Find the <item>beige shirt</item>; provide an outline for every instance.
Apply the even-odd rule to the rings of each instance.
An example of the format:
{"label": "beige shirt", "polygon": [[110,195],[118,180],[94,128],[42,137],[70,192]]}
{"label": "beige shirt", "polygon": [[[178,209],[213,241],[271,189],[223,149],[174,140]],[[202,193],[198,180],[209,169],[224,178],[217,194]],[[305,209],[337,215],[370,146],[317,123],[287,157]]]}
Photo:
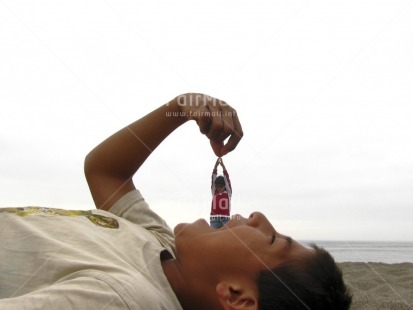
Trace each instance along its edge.
{"label": "beige shirt", "polygon": [[160,253],[166,249],[173,255],[175,250],[173,233],[163,220],[155,213],[151,211],[139,192],[135,190],[130,192],[123,197],[107,212],[101,210],[83,211],[74,211],[34,207],[0,209],[0,309],[182,309],[163,271],[160,261]]}

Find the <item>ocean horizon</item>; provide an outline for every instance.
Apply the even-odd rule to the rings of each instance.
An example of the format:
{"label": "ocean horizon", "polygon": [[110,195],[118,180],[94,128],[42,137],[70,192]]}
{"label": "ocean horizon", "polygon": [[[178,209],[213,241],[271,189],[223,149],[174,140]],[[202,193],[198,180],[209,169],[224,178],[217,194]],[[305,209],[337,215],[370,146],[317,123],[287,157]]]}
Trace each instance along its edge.
{"label": "ocean horizon", "polygon": [[324,241],[321,240],[317,241],[301,241],[304,245],[313,242],[330,252],[337,262],[378,262],[390,264],[410,262],[413,263],[413,242],[405,241],[328,241]]}

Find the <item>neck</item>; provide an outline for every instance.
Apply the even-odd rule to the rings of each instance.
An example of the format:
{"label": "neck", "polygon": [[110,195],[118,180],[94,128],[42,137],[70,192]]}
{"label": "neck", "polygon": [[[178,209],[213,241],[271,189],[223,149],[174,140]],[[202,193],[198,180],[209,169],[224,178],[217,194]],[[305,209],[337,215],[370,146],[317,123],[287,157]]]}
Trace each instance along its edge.
{"label": "neck", "polygon": [[[211,303],[211,297],[208,293],[207,281],[203,282],[197,278],[196,284],[191,281],[194,277],[188,277],[181,267],[176,259],[170,259],[168,260],[164,260],[161,262],[164,273],[168,280],[183,309],[217,309]],[[201,294],[196,293],[201,291]]]}

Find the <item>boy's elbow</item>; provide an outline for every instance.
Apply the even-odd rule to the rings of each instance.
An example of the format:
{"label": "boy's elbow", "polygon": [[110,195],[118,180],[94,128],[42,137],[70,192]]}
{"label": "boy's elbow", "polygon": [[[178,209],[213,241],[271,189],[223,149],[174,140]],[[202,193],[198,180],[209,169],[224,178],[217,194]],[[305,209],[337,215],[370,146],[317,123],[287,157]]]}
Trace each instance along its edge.
{"label": "boy's elbow", "polygon": [[96,168],[93,160],[93,156],[90,152],[89,154],[87,154],[84,160],[84,173],[87,181],[89,181],[92,175],[96,172]]}

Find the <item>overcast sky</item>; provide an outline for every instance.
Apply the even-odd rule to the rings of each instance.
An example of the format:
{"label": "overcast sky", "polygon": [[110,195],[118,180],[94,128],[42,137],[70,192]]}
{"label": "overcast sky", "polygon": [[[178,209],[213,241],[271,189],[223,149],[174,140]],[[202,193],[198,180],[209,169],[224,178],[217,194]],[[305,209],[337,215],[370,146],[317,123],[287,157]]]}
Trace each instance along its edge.
{"label": "overcast sky", "polygon": [[[315,240],[413,240],[413,18],[413,1],[389,0],[359,1],[151,1],[34,1],[0,0],[0,206],[36,205],[69,209],[89,209],[94,207],[83,173],[84,156],[97,144],[114,132],[182,93],[201,92],[225,100],[237,110],[245,135],[236,150],[224,157],[233,185],[232,211],[246,216],[257,209],[266,214],[279,231],[298,239]],[[201,217],[208,219],[210,204],[210,174],[216,159],[206,138],[199,133],[195,123],[187,123],[166,140],[147,161],[134,180],[151,206],[173,226],[180,222],[189,222]]]}

